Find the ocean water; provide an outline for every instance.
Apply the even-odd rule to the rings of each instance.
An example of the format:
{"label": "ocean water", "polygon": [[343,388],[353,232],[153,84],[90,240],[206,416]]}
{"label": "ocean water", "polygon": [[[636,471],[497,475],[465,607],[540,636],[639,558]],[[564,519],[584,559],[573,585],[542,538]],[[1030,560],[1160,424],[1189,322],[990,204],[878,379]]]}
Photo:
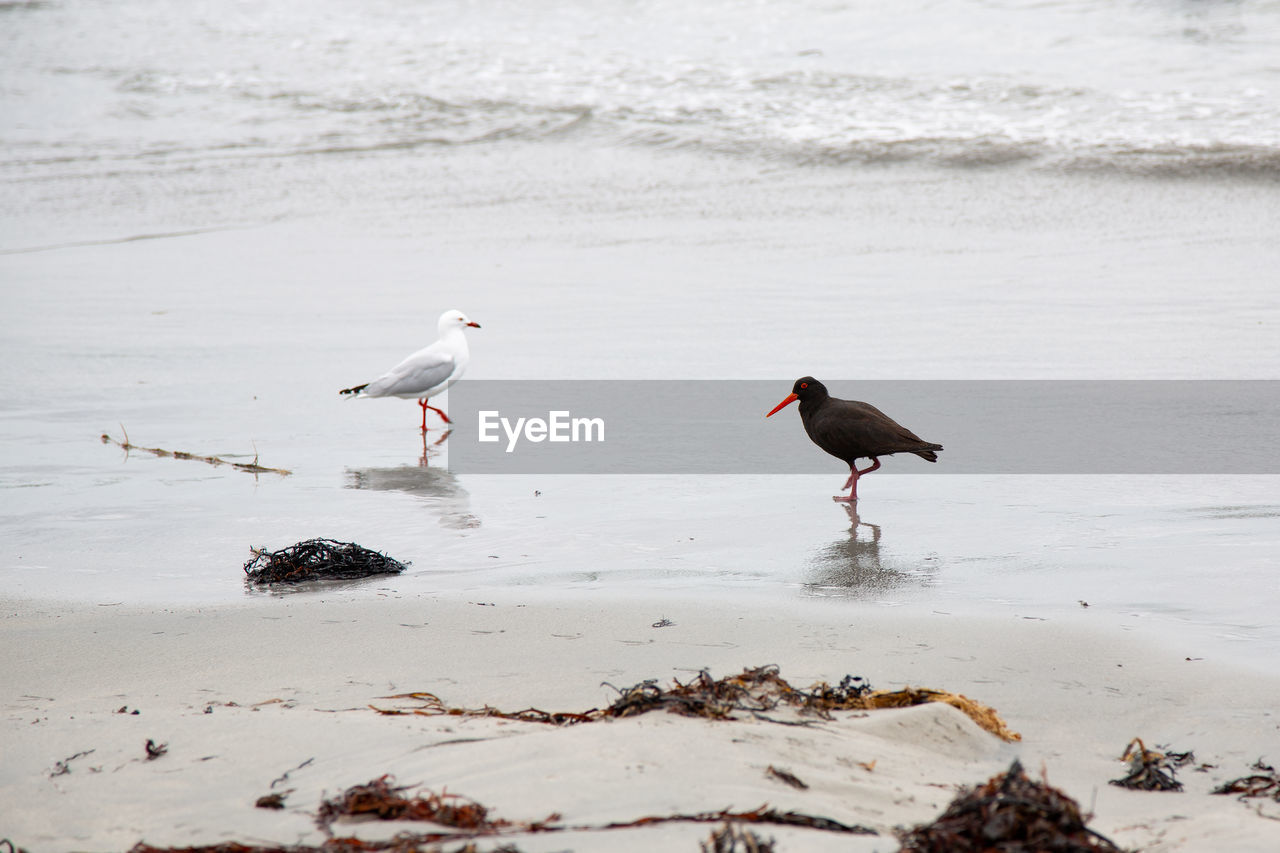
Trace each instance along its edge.
{"label": "ocean water", "polygon": [[829,165],[911,161],[954,166],[1033,164],[1060,169],[1184,175],[1274,175],[1280,163],[1280,98],[1276,98],[1280,7],[1276,3],[1181,0],[1118,2],[909,2],[897,4],[818,2],[570,2],[550,4],[384,0],[363,4],[281,1],[264,3],[201,2],[177,11],[159,2],[43,2],[3,4],[7,176],[49,180],[118,171],[233,167],[247,160],[562,138]]}
{"label": "ocean water", "polygon": [[[557,3],[465,2],[84,2],[0,2],[0,535],[0,595],[10,599],[199,603],[262,602],[241,581],[249,546],[277,548],[314,535],[354,540],[414,563],[407,576],[305,595],[696,597],[726,608],[788,599],[821,608],[886,606],[1123,624],[1202,654],[1274,668],[1280,657],[1280,481],[1265,475],[892,476],[922,462],[895,458],[863,482],[857,519],[830,501],[845,476],[787,475],[762,455],[758,473],[735,476],[468,476],[447,470],[448,443],[425,447],[411,401],[341,401],[337,389],[368,380],[432,338],[438,313],[457,306],[484,326],[470,334],[473,379],[776,379],[761,416],[805,373],[855,383],[860,379],[1280,379],[1280,2]],[[289,469],[284,477],[118,450],[101,435]],[[1240,457],[1274,458],[1280,427],[1262,423]],[[770,427],[800,431],[793,409]]]}

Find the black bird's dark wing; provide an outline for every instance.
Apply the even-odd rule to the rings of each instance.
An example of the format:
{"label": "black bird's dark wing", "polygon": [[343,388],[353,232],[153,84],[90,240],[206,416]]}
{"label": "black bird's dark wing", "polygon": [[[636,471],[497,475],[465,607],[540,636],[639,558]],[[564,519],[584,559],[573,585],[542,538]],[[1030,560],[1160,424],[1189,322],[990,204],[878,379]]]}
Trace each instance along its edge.
{"label": "black bird's dark wing", "polygon": [[852,465],[855,459],[884,456],[902,452],[914,453],[929,461],[936,461],[936,451],[943,448],[939,445],[926,442],[875,407],[865,402],[828,398],[803,419],[805,428],[812,441],[828,453]]}

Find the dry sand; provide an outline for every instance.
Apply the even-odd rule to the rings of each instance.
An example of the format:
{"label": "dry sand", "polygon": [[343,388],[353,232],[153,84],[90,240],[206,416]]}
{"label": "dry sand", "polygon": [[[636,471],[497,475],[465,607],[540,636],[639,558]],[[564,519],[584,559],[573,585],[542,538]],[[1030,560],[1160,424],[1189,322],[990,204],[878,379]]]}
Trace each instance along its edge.
{"label": "dry sand", "polygon": [[[1149,646],[1133,631],[1097,626],[1086,609],[1075,625],[1019,618],[979,619],[822,602],[771,607],[717,602],[546,600],[513,592],[494,600],[296,595],[207,609],[133,609],[122,606],[5,602],[2,622],[3,759],[0,763],[0,835],[32,851],[125,850],[142,841],[159,846],[321,843],[313,815],[322,797],[381,776],[475,798],[497,817],[524,822],[558,814],[564,824],[587,827],[655,815],[773,806],[874,828],[880,835],[852,836],[800,828],[753,826],[782,851],[896,851],[893,828],[933,820],[962,786],[985,781],[1019,756],[1034,778],[1042,774],[1095,815],[1091,826],[1126,847],[1152,851],[1273,851],[1280,848],[1280,806],[1208,794],[1217,783],[1244,775],[1259,756],[1280,760],[1280,679],[1196,657],[1196,649]],[[451,705],[579,711],[608,704],[616,694],[602,682],[624,687],[649,678],[686,680],[705,666],[717,677],[770,662],[797,687],[859,674],[881,689],[913,684],[958,692],[994,707],[1024,740],[1005,744],[950,707],[936,704],[858,714],[796,727],[758,719],[718,722],[661,714],[561,728],[493,719],[380,715],[368,708],[389,694],[430,690]],[[711,825],[670,822],[645,828],[522,835],[509,839],[523,850],[696,851]],[[1181,770],[1181,793],[1132,792],[1106,784],[1124,773],[1117,756],[1132,737],[1194,753],[1209,771]],[[404,827],[342,824],[342,833],[380,838]],[[259,795],[289,790],[284,811],[256,809]],[[787,770],[810,786],[800,791],[766,775],[769,765]],[[169,745],[166,755],[145,761],[147,738]],[[58,762],[80,752],[65,774],[53,775]]]}

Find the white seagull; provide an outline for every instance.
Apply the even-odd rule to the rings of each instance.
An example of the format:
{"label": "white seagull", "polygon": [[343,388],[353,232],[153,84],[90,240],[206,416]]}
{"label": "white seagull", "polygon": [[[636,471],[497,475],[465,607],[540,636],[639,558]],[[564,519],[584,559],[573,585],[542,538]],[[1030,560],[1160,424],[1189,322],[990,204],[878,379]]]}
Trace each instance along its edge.
{"label": "white seagull", "polygon": [[411,354],[389,371],[370,382],[341,390],[339,394],[363,397],[384,397],[417,398],[422,410],[422,432],[426,432],[426,412],[430,409],[440,415],[445,423],[452,423],[443,410],[428,405],[428,398],[444,391],[461,377],[469,361],[469,351],[464,332],[465,327],[480,328],[479,324],[471,321],[461,311],[451,310],[441,314],[438,323],[438,340],[430,345]]}

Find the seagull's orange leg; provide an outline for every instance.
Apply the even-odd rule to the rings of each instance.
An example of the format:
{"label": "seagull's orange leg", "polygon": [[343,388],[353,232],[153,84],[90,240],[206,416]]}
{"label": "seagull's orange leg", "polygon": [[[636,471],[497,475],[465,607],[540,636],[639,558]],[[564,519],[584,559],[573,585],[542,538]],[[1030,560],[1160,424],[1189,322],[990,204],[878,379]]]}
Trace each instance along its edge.
{"label": "seagull's orange leg", "polygon": [[427,431],[426,420],[426,413],[428,409],[437,413],[447,425],[452,423],[444,411],[436,407],[429,406],[427,397],[418,400],[419,405],[422,407],[422,420],[421,431],[425,433]]}

